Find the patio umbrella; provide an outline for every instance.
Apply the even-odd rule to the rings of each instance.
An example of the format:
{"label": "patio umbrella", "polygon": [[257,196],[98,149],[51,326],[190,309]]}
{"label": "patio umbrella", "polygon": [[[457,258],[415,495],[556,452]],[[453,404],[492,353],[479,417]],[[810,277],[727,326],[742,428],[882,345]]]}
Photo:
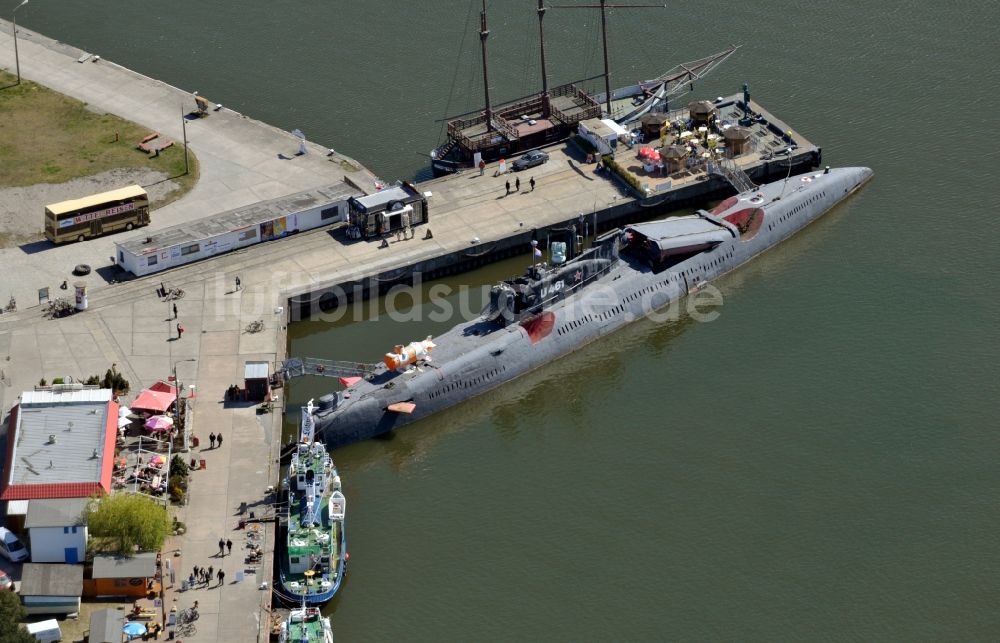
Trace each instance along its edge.
{"label": "patio umbrella", "polygon": [[173,425],[173,420],[166,416],[159,415],[150,417],[145,423],[144,426],[151,431],[156,432],[164,432],[169,430]]}
{"label": "patio umbrella", "polygon": [[164,456],[158,454],[151,457],[149,462],[154,465],[163,465],[166,461]]}
{"label": "patio umbrella", "polygon": [[123,428],[129,426],[132,422],[133,421],[126,417],[120,417],[118,420],[118,428]]}
{"label": "patio umbrella", "polygon": [[119,407],[119,417],[124,417],[132,413],[131,409],[124,405]]}
{"label": "patio umbrella", "polygon": [[123,633],[127,635],[131,639],[135,637],[140,636],[146,633],[146,627],[144,624],[137,622],[127,622],[123,627]]}

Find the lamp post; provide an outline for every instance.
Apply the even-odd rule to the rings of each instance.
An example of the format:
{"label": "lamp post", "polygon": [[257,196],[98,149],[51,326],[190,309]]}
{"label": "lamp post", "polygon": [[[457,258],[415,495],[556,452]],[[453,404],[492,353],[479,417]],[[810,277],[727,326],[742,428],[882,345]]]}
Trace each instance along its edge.
{"label": "lamp post", "polygon": [[[177,376],[177,364],[184,362],[195,362],[197,358],[188,358],[174,362],[172,370],[175,388],[177,395],[175,403],[175,426],[180,425],[181,386]],[[189,448],[189,429],[185,420],[183,439],[181,451],[186,453]]]}
{"label": "lamp post", "polygon": [[15,7],[12,12],[13,35],[15,54],[15,59],[17,80],[15,84],[19,85],[21,80],[19,66],[19,61],[17,41],[16,11],[28,3],[30,0],[23,0],[20,4]]}
{"label": "lamp post", "polygon": [[186,116],[184,112],[184,108],[182,103],[181,107],[182,129],[183,136],[184,158],[184,174],[185,176],[189,174],[188,143],[186,133]]}

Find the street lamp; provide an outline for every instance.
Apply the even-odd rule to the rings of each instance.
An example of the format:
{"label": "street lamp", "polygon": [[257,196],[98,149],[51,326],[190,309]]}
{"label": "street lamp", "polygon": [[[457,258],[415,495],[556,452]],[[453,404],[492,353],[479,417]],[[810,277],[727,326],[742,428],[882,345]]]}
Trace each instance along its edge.
{"label": "street lamp", "polygon": [[25,5],[28,4],[29,0],[23,0],[20,4],[15,7],[12,12],[13,35],[15,54],[15,59],[17,79],[16,85],[19,85],[21,80],[19,66],[19,60],[17,42],[16,11]]}
{"label": "street lamp", "polygon": [[[197,362],[196,358],[186,358],[172,363],[172,369],[174,384],[177,395],[175,403],[175,426],[180,424],[181,386],[177,376],[177,364],[184,362]],[[184,425],[184,430],[183,443],[181,451],[187,452],[189,445],[189,429],[185,420]]]}

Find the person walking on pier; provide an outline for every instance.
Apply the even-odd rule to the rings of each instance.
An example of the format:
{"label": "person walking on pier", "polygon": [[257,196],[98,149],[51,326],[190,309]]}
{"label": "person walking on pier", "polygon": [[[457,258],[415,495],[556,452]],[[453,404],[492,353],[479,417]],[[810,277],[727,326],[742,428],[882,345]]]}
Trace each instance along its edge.
{"label": "person walking on pier", "polygon": [[536,183],[534,178],[533,175],[530,179],[529,183],[530,187],[530,191],[533,192]]}
{"label": "person walking on pier", "polygon": [[241,289],[241,280],[238,274],[235,277],[235,287],[236,291],[242,290]]}
{"label": "person walking on pier", "polygon": [[219,548],[219,552],[220,556],[224,555],[225,553],[225,542],[221,537],[218,542]]}
{"label": "person walking on pier", "polygon": [[215,448],[216,436],[213,431],[209,436],[210,444],[210,448],[213,449]]}
{"label": "person walking on pier", "polygon": [[181,338],[184,331],[184,327],[178,322],[176,326],[177,334],[177,339]]}
{"label": "person walking on pier", "polygon": [[207,572],[205,577],[206,579],[206,584],[210,581],[213,574],[214,568],[212,565],[207,568]]}
{"label": "person walking on pier", "polygon": [[217,576],[218,582],[218,586],[221,588],[224,582],[225,574],[224,572],[221,568],[218,572]]}
{"label": "person walking on pier", "polygon": [[216,436],[216,442],[218,447],[221,448],[223,440],[223,437],[221,433]]}
{"label": "person walking on pier", "polygon": [[505,184],[506,190],[506,194],[505,196],[510,194],[510,183],[508,179]]}
{"label": "person walking on pier", "polygon": [[230,556],[233,544],[231,540],[227,538],[226,542],[226,546],[228,551],[228,553]]}
{"label": "person walking on pier", "polygon": [[176,303],[172,303],[173,320],[176,320],[178,315],[178,311]]}
{"label": "person walking on pier", "polygon": [[520,182],[519,177],[515,179],[515,191],[519,192],[520,190]]}
{"label": "person walking on pier", "polygon": [[480,176],[483,176],[486,167],[486,163],[485,161],[481,159],[478,166],[480,171]]}

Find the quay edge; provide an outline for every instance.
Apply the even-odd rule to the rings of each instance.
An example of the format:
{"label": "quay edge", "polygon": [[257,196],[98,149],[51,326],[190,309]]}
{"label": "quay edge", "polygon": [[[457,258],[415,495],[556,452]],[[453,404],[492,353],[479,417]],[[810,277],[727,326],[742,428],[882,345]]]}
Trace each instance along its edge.
{"label": "quay edge", "polygon": [[[477,244],[439,254],[433,254],[359,277],[310,287],[304,290],[287,293],[288,322],[304,321],[317,312],[329,312],[340,306],[385,294],[394,286],[413,285],[416,273],[425,281],[463,273],[503,259],[528,253],[533,235],[541,242],[548,231],[563,229],[580,221],[580,213],[566,213],[556,222],[544,226],[528,227],[505,236],[481,241]],[[683,208],[700,205],[710,200],[720,200],[737,192],[721,175],[710,175],[704,179],[643,199],[630,198],[583,216],[591,236],[616,227],[649,219]],[[759,184],[818,168],[822,162],[822,148],[806,145],[787,156],[758,162],[744,169],[750,178]]]}

